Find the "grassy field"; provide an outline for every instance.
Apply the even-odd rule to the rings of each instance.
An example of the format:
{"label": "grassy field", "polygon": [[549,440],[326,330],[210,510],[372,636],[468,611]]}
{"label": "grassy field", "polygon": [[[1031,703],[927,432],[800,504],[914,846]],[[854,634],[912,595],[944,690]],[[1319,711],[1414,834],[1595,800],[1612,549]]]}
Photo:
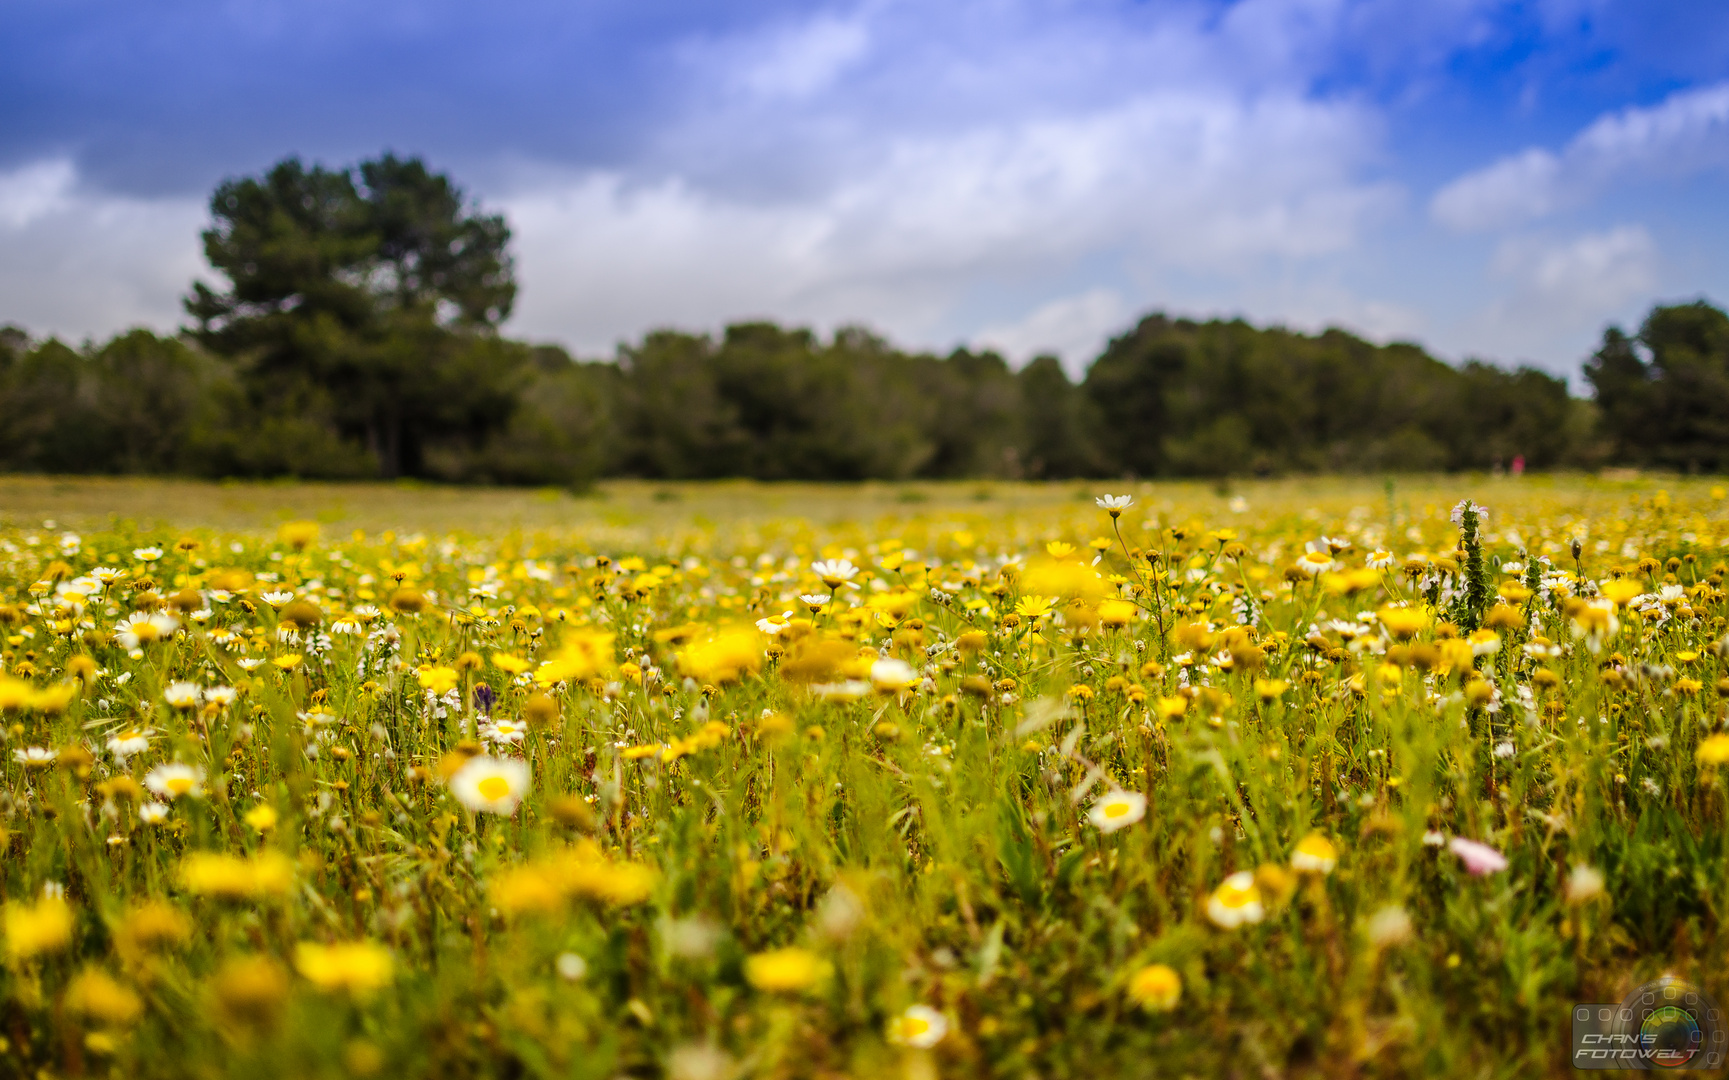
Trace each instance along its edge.
{"label": "grassy field", "polygon": [[[1617,1002],[1651,979],[1706,996],[1726,991],[1725,590],[1729,513],[1714,482],[1638,477],[1328,479],[1232,484],[607,484],[588,494],[367,485],[254,485],[0,477],[1,703],[9,726],[0,780],[4,955],[0,994],[0,1075],[149,1077],[530,1076],[612,1077],[1527,1076],[1569,1074],[1573,1002]],[[1703,1019],[1700,1052],[1721,1052],[1722,1022]]]}

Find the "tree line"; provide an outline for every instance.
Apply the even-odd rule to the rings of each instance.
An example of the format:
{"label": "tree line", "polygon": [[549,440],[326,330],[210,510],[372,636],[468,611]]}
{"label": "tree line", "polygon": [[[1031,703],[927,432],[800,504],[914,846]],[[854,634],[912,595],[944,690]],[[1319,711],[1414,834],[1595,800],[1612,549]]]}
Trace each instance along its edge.
{"label": "tree line", "polygon": [[1696,471],[1729,469],[1729,315],[1705,302],[1656,307],[1635,335],[1613,326],[1584,370],[1594,398],[1570,398],[1565,381],[1535,369],[1444,363],[1411,344],[1376,345],[1337,328],[1313,335],[1236,320],[1200,322],[1153,313],[1110,343],[1076,384],[1049,355],[1015,370],[993,351],[908,352],[856,326],[825,335],[765,322],[736,323],[717,335],[655,330],[605,362],[579,362],[559,347],[514,341],[499,332],[516,294],[507,223],[474,207],[455,184],[418,160],[388,156],[336,170],[285,159],[263,175],[226,181],[213,193],[204,253],[227,287],[195,284],[185,303],[192,323],[172,337],[140,329],[78,347],[0,327],[0,470],[33,472],[167,474],[214,477],[419,478],[450,482],[581,486],[601,476],[839,480],[986,477],[1216,477],[1304,472],[1586,467],[1620,462]]}

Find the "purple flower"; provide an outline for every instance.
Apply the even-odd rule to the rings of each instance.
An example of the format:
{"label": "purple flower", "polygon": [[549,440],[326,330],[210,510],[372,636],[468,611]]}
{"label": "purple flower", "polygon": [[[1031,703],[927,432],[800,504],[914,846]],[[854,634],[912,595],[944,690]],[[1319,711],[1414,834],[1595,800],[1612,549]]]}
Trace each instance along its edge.
{"label": "purple flower", "polygon": [[1487,845],[1455,836],[1449,841],[1448,848],[1460,858],[1472,875],[1482,876],[1507,869],[1508,861],[1499,851]]}
{"label": "purple flower", "polygon": [[482,684],[475,687],[473,694],[474,705],[477,711],[484,715],[490,715],[491,709],[497,699],[497,695],[489,685]]}

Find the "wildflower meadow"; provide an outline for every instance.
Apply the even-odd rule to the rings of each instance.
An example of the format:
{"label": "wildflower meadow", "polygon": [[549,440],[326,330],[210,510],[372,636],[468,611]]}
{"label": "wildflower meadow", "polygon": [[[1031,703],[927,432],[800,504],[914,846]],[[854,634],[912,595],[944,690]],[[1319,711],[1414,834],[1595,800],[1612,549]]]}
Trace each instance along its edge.
{"label": "wildflower meadow", "polygon": [[1728,503],[1710,480],[1457,476],[1406,481],[805,487],[614,484],[591,496],[136,483],[123,489],[14,485],[0,491],[5,748],[0,768],[0,1074],[33,1077],[606,1077],[1533,1076],[1568,1074],[1573,1003],[1610,1002],[1663,975],[1725,994]]}

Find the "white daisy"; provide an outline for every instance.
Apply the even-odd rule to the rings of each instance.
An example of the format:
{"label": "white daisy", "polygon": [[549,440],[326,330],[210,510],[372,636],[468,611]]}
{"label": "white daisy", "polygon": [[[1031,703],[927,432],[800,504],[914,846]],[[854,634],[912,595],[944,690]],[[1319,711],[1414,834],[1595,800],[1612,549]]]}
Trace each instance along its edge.
{"label": "white daisy", "polygon": [[530,776],[527,762],[511,758],[496,758],[480,755],[468,760],[450,779],[449,786],[456,798],[472,811],[493,813],[507,816],[514,813],[529,788]]}
{"label": "white daisy", "polygon": [[876,689],[887,692],[900,692],[908,689],[920,681],[920,675],[911,665],[902,660],[891,658],[876,660],[871,666],[870,675],[871,682]]}
{"label": "white daisy", "polygon": [[890,1022],[888,1036],[892,1043],[923,1049],[934,1046],[944,1038],[948,1029],[948,1022],[944,1014],[922,1003],[910,1006],[900,1015]]}
{"label": "white daisy", "polygon": [[143,645],[169,639],[180,624],[172,616],[162,613],[150,615],[140,612],[135,612],[116,626],[116,642],[127,651],[140,649]]}
{"label": "white daisy", "polygon": [[483,740],[502,745],[516,745],[522,742],[527,732],[527,726],[519,721],[508,719],[500,719],[481,727],[480,735]]}
{"label": "white daisy", "polygon": [[111,755],[122,764],[132,756],[149,748],[150,729],[129,728],[107,739],[105,746]]}
{"label": "white daisy", "polygon": [[860,572],[859,568],[845,558],[836,560],[822,560],[812,564],[811,571],[831,590],[850,583]]}
{"label": "white daisy", "polygon": [[1103,832],[1109,833],[1142,820],[1145,814],[1147,801],[1143,794],[1114,789],[1095,802],[1088,814],[1089,820]]}
{"label": "white daisy", "polygon": [[200,702],[202,696],[200,688],[193,683],[182,681],[168,683],[163,692],[164,700],[173,708],[186,710],[195,708]]}
{"label": "white daisy", "polygon": [[1206,909],[1209,919],[1222,929],[1232,929],[1241,925],[1261,922],[1266,912],[1252,871],[1240,871],[1226,878],[1208,900]]}
{"label": "white daisy", "polygon": [[147,773],[144,779],[145,786],[157,794],[169,800],[183,796],[202,797],[204,793],[203,789],[204,771],[200,768],[178,762],[170,762],[157,765]]}

